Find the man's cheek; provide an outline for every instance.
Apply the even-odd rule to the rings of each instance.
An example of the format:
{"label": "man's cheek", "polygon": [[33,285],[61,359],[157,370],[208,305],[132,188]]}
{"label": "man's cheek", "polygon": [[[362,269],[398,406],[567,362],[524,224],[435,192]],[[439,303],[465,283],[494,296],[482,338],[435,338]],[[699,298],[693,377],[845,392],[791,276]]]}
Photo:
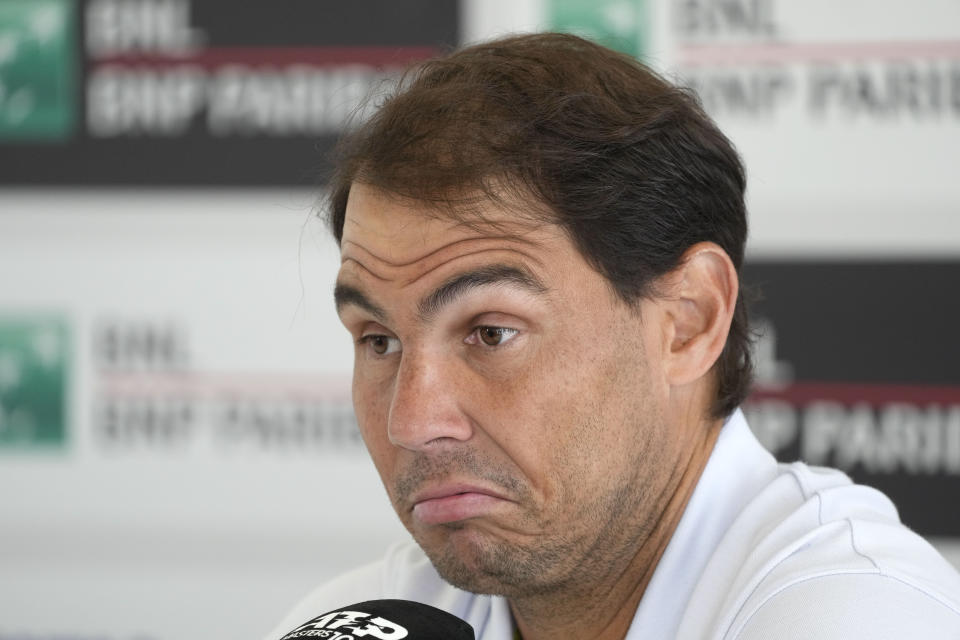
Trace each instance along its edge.
{"label": "man's cheek", "polygon": [[363,434],[370,457],[387,492],[389,498],[394,507],[398,508],[397,496],[393,494],[398,472],[396,468],[397,463],[398,451],[389,441],[383,432],[379,434]]}
{"label": "man's cheek", "polygon": [[564,475],[569,467],[567,434],[570,409],[542,394],[528,394],[524,400],[500,405],[496,421],[500,430],[493,438],[535,490],[549,490],[549,477],[555,470]]}
{"label": "man's cheek", "polygon": [[363,393],[359,393],[355,389],[354,394],[354,405],[358,428],[366,446],[378,470],[383,477],[383,466],[387,464],[391,446],[387,426],[388,409],[381,403],[366,398]]}

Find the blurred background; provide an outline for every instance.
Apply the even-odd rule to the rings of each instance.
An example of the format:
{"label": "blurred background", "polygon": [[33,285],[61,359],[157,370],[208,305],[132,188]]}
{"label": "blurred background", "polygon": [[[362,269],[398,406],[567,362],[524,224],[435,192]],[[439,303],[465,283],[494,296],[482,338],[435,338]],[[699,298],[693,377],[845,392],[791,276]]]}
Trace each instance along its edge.
{"label": "blurred background", "polygon": [[330,147],[363,96],[409,63],[465,43],[517,31],[561,30],[579,33],[638,57],[674,80],[692,87],[743,155],[748,169],[751,233],[744,279],[762,292],[757,303],[759,381],[748,408],[754,430],[779,457],[836,466],[892,495],[904,520],[960,566],[960,4],[957,0],[469,0],[460,1],[0,0],[0,640],[154,640],[259,638],[310,588],[346,568],[378,558],[392,541],[404,538],[357,434],[348,395],[352,348],[331,307],[337,250],[314,215]]}

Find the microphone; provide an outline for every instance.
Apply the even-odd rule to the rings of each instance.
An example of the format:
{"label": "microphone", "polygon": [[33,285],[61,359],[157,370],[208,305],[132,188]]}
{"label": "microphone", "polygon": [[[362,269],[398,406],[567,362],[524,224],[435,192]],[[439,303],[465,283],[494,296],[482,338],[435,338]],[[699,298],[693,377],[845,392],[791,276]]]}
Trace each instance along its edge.
{"label": "microphone", "polygon": [[306,622],[284,635],[280,640],[311,640],[315,638],[326,640],[476,640],[472,626],[463,620],[445,611],[425,604],[400,599],[383,599],[358,603],[325,613]]}

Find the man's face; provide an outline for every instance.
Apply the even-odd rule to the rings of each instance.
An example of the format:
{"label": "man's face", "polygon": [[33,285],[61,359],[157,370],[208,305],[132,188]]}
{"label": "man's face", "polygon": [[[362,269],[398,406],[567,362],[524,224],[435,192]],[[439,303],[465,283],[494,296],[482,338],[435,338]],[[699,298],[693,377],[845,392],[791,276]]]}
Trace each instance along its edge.
{"label": "man's face", "polygon": [[490,206],[484,215],[498,225],[471,226],[423,214],[422,210],[361,184],[353,184],[347,207],[337,294],[340,317],[356,342],[353,397],[361,432],[399,517],[447,581],[471,591],[516,595],[546,592],[587,576],[614,575],[653,526],[680,447],[661,417],[670,392],[659,365],[664,333],[648,300],[632,308],[617,299],[603,277],[588,265],[559,226],[511,223],[513,216]]}

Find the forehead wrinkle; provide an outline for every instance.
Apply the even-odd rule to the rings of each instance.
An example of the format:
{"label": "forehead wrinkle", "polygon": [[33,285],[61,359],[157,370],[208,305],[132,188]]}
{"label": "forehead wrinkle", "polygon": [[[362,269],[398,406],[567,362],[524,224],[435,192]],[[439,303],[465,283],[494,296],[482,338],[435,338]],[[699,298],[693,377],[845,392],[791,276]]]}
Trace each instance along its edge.
{"label": "forehead wrinkle", "polygon": [[[413,284],[453,261],[491,252],[505,252],[518,254],[542,268],[542,260],[531,252],[525,251],[522,246],[506,246],[495,244],[498,239],[484,237],[457,241],[426,254],[424,258],[403,263],[386,261],[355,242],[350,243],[362,256],[354,256],[344,252],[341,259],[341,268],[350,262],[377,281],[401,280],[402,274],[391,275],[388,271],[400,271],[426,258],[427,266],[401,281],[401,286],[405,287]],[[466,242],[481,243],[487,246],[478,246],[469,251],[455,253],[457,246]],[[518,244],[535,246],[536,242],[509,237]],[[448,248],[453,255],[442,255]],[[366,264],[362,261],[367,257],[370,264]]]}
{"label": "forehead wrinkle", "polygon": [[353,248],[371,258],[376,262],[382,263],[386,266],[400,268],[409,266],[429,259],[444,251],[453,251],[465,243],[494,242],[504,240],[525,244],[535,244],[535,242],[515,236],[503,235],[505,236],[484,236],[465,238],[448,243],[428,252],[405,261],[397,260],[390,260],[374,253],[362,245],[352,240],[344,240],[341,244],[341,255],[346,254],[348,249]]}
{"label": "forehead wrinkle", "polygon": [[[534,293],[547,293],[549,289],[537,275],[522,266],[500,263],[482,266],[474,270],[467,270],[467,275],[475,272],[476,280],[485,279],[483,284],[503,284],[512,281]],[[454,257],[450,260],[440,263],[428,270],[402,283],[402,287],[409,286],[452,261],[461,258],[486,253],[490,249],[485,249]],[[388,282],[390,278],[378,275],[356,259],[347,257],[343,261],[343,265],[351,264],[377,281]],[[418,305],[418,315],[425,320],[432,316],[441,305],[436,302],[427,302],[424,297]],[[387,320],[387,314],[379,307],[373,304],[364,295],[364,301],[369,303],[356,305],[369,311],[382,321]],[[543,266],[542,261],[536,257],[518,249],[510,250],[519,254],[541,267]],[[461,276],[453,276],[430,295],[434,297],[438,296],[438,291]],[[499,282],[494,283],[488,274],[498,269]],[[340,286],[339,282],[335,290],[336,306],[338,313],[343,306],[336,297],[336,292]],[[357,287],[345,283],[344,288],[360,291]],[[349,302],[355,302],[352,298]]]}
{"label": "forehead wrinkle", "polygon": [[379,275],[373,271],[357,259],[352,257],[346,257],[342,259],[341,266],[341,270],[348,264],[353,264],[359,269],[366,273],[371,277],[379,281],[388,281],[389,278]]}

